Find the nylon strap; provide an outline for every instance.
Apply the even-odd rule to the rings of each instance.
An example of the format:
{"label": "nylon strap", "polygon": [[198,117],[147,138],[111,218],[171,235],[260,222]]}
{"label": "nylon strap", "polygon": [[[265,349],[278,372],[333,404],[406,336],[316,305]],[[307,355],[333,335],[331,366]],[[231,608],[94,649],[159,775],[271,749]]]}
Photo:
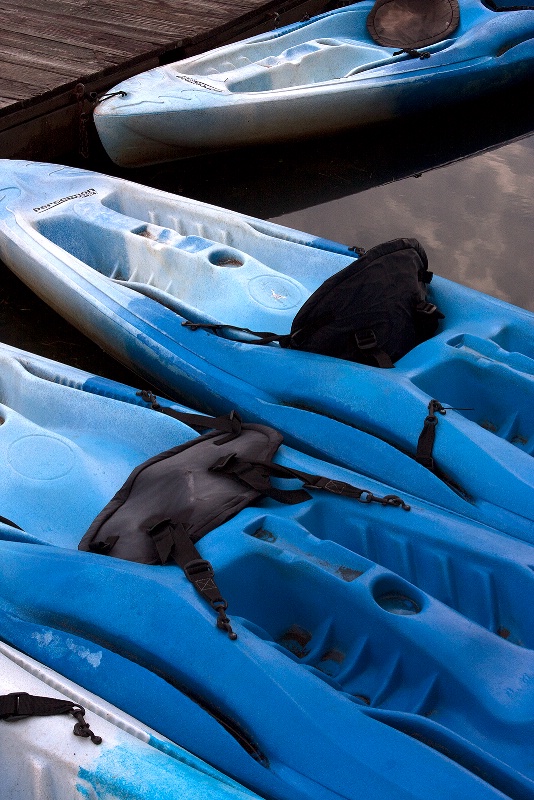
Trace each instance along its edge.
{"label": "nylon strap", "polygon": [[[250,461],[238,458],[235,454],[230,454],[216,461],[209,469],[213,472],[219,472],[235,479],[247,487],[255,490],[262,495],[270,497],[284,504],[293,505],[311,499],[309,493],[302,489],[296,490],[281,490],[272,486],[270,480],[270,474],[273,474],[273,465],[269,462]],[[279,477],[289,477],[284,474]]]}
{"label": "nylon strap", "polygon": [[172,417],[193,427],[220,430],[223,432],[228,432],[228,436],[221,438],[213,443],[220,445],[226,443],[239,436],[241,432],[241,418],[237,412],[233,410],[227,415],[217,417],[195,414],[188,412],[180,412],[172,408],[162,406],[158,403],[155,395],[147,390],[143,390],[136,393],[136,395],[141,397],[145,402],[150,404],[152,409]]}
{"label": "nylon strap", "polygon": [[436,415],[437,413],[445,415],[446,411],[439,401],[432,399],[428,405],[428,414],[425,418],[423,428],[419,436],[415,458],[417,462],[433,472],[435,471],[435,465],[432,453],[435,440],[436,427],[439,419]]}
{"label": "nylon strap", "polygon": [[159,522],[147,531],[155,546],[162,564],[166,564],[170,557],[182,568],[187,578],[199,593],[211,606],[218,613],[217,627],[227,632],[230,639],[234,640],[238,637],[232,630],[230,621],[225,613],[228,606],[221,593],[214,579],[214,571],[210,562],[202,558],[182,523],[173,521],[167,518]]}
{"label": "nylon strap", "polygon": [[[396,495],[379,496],[368,490],[359,488],[345,482],[311,474],[270,462],[262,461],[245,461],[232,454],[215,463],[209,470],[221,472],[235,478],[268,496],[275,497],[270,492],[266,492],[257,485],[252,483],[256,476],[263,471],[262,479],[265,484],[265,472],[275,477],[301,480],[304,484],[304,488],[323,490],[335,494],[352,498],[364,503],[378,502],[382,505],[390,505],[401,507],[405,510],[410,510],[410,506]],[[279,490],[269,487],[278,493],[289,496],[289,500],[280,501],[292,504],[300,502],[311,498],[308,492],[303,490]]]}
{"label": "nylon strap", "polygon": [[22,531],[23,529],[15,523],[9,519],[3,516],[0,516],[0,522],[17,529]]}
{"label": "nylon strap", "polygon": [[15,692],[7,695],[0,696],[0,720],[11,721],[34,716],[49,716],[69,713],[73,715],[77,721],[74,727],[73,733],[84,738],[90,738],[94,744],[100,744],[103,740],[91,731],[88,723],[84,721],[85,710],[81,705],[59,698],[54,698],[31,695],[25,692]]}
{"label": "nylon strap", "polygon": [[379,368],[389,369],[394,367],[393,363],[390,357],[385,351],[378,347],[376,335],[372,329],[362,329],[355,332],[354,336],[357,348],[359,352],[365,359],[374,361]]}
{"label": "nylon strap", "polygon": [[284,335],[266,331],[255,331],[247,328],[235,326],[229,324],[205,323],[195,323],[187,320],[182,323],[182,326],[190,328],[190,330],[195,331],[199,329],[208,330],[217,335],[221,335],[220,332],[222,329],[246,333],[258,337],[258,341],[247,341],[247,344],[265,345],[274,342],[278,342],[284,346],[288,346],[285,342],[290,340],[291,336],[287,334]]}
{"label": "nylon strap", "polygon": [[9,719],[13,719],[31,716],[42,716],[62,714],[71,712],[75,706],[71,701],[57,698],[34,696],[24,692],[16,692],[4,696],[0,696],[0,719],[4,720]]}

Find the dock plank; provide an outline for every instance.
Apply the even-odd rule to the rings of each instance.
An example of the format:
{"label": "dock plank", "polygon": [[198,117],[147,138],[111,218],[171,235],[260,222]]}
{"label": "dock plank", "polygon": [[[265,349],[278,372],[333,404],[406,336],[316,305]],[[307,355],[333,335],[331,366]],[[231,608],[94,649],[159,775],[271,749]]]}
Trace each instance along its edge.
{"label": "dock plank", "polygon": [[73,90],[79,82],[92,92],[105,91],[123,79],[146,69],[199,52],[251,33],[274,28],[279,12],[283,21],[294,21],[310,10],[316,14],[327,0],[181,0],[76,0],[0,0],[0,156],[37,158],[46,136],[46,152],[62,152],[67,146],[74,147],[79,128],[78,112]]}
{"label": "dock plank", "polygon": [[[67,31],[75,30],[82,36],[81,41],[86,40],[93,33],[104,35],[112,35],[139,41],[147,41],[164,43],[175,38],[182,38],[185,30],[190,35],[213,28],[215,23],[224,21],[228,16],[228,8],[217,4],[204,6],[204,1],[200,3],[201,13],[198,5],[184,2],[183,7],[167,15],[160,6],[153,6],[151,15],[146,13],[146,4],[108,3],[102,0],[97,4],[85,7],[73,6],[69,8],[57,2],[50,2],[43,8],[42,0],[24,0],[23,8],[18,2],[8,2],[4,0],[0,5],[3,19],[5,14],[22,14],[30,32],[37,32],[52,22],[56,27],[60,25]],[[245,7],[240,10],[240,16],[250,10]]]}
{"label": "dock plank", "polygon": [[2,13],[2,27],[7,26],[8,29],[26,33],[33,36],[72,44],[89,42],[115,49],[122,54],[139,52],[162,44],[162,36],[155,31],[143,30],[140,24],[127,31],[124,26],[109,22],[105,25],[100,21],[92,21],[88,19],[76,19],[65,15],[41,13],[32,9],[17,10],[13,8],[3,8]]}
{"label": "dock plank", "polygon": [[2,35],[2,55],[4,60],[16,63],[24,63],[39,64],[43,66],[50,64],[52,68],[65,66],[69,70],[79,72],[98,70],[102,66],[112,65],[116,63],[116,51],[108,48],[101,48],[100,52],[96,55],[94,48],[90,46],[73,45],[52,40],[44,40],[39,37],[4,29]]}

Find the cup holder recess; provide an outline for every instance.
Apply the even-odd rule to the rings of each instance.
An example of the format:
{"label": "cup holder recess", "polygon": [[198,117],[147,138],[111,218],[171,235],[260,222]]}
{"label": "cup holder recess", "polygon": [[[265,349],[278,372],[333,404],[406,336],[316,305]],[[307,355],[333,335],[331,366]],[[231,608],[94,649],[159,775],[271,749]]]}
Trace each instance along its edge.
{"label": "cup holder recess", "polygon": [[208,257],[209,262],[215,266],[228,267],[240,267],[244,265],[243,255],[236,250],[226,249],[217,249],[209,252]]}
{"label": "cup holder recess", "polygon": [[397,579],[394,581],[389,578],[377,580],[372,588],[372,594],[374,600],[380,608],[389,613],[401,616],[411,616],[419,614],[422,610],[424,605],[424,596],[413,586]]}
{"label": "cup holder recess", "polygon": [[391,591],[374,598],[379,606],[390,613],[405,616],[414,615],[420,613],[421,609],[417,602],[410,597],[400,592],[395,591]]}

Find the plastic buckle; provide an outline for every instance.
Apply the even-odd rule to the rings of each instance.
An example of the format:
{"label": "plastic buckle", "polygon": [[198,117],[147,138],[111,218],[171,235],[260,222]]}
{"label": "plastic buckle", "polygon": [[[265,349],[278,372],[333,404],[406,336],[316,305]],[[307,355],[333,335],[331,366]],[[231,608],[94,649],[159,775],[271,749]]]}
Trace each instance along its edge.
{"label": "plastic buckle", "polygon": [[417,312],[427,315],[433,315],[437,309],[435,305],[429,302],[422,302],[417,305]]}
{"label": "plastic buckle", "polygon": [[377,341],[375,333],[372,329],[366,329],[355,333],[355,338],[358,349],[363,350],[368,350],[373,349],[377,347]]}
{"label": "plastic buckle", "polygon": [[29,696],[27,692],[14,692],[6,694],[6,697],[12,697],[14,702],[13,712],[8,714],[3,717],[5,719],[14,720],[23,718],[29,715],[27,714],[20,714],[20,698]]}
{"label": "plastic buckle", "polygon": [[211,578],[214,574],[213,568],[210,562],[203,559],[195,559],[183,566],[183,571],[190,582],[195,583],[201,575],[204,578]]}

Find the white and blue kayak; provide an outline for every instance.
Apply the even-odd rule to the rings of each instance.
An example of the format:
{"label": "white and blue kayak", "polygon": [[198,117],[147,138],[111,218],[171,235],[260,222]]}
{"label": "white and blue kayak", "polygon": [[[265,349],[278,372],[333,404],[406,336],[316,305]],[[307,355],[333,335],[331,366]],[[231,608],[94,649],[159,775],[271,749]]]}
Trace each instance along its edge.
{"label": "white and blue kayak", "polygon": [[[235,639],[216,627],[212,610],[176,564],[141,563],[77,548],[83,534],[134,469],[163,450],[203,438],[177,418],[153,410],[136,390],[1,344],[0,367],[0,511],[0,685],[4,691],[65,697],[86,708],[86,722],[102,744],[74,737],[69,716],[0,721],[0,759],[3,786],[15,786],[9,800],[85,797],[155,800],[250,797],[215,772],[217,768],[262,796],[282,800],[449,800],[450,796],[475,800],[531,800],[534,796],[534,635],[531,610],[534,600],[534,546],[409,496],[410,510],[391,503],[367,502],[311,488],[306,500],[288,506],[268,497],[256,499],[202,537],[196,544],[226,600]],[[324,476],[331,485],[349,482],[377,498],[392,489],[339,467],[319,461],[282,445],[274,458],[278,465]],[[160,398],[160,408],[180,412],[185,409]]]}
{"label": "white and blue kayak", "polygon": [[[134,167],[192,155],[205,151],[322,135],[377,121],[400,118],[422,110],[513,86],[534,73],[534,3],[495,3],[472,0],[378,0],[377,7],[369,0],[331,11],[311,19],[145,72],[118,84],[101,99],[94,112],[95,127],[108,154],[119,166]],[[389,31],[400,16],[409,30]],[[438,7],[434,19],[428,6]]]}
{"label": "white and blue kayak", "polygon": [[[0,704],[8,695],[18,704],[20,713],[37,707],[41,714],[15,713],[0,721],[0,768],[2,776],[1,797],[5,800],[119,800],[206,800],[260,800],[254,794],[103,699],[0,640]],[[64,708],[83,709],[87,733],[74,733],[77,718],[60,709]],[[80,660],[89,656],[78,650]]]}
{"label": "white and blue kayak", "polygon": [[[225,413],[234,407],[246,419],[271,425],[284,433],[287,442],[311,454],[342,465],[461,514],[491,524],[520,539],[534,543],[534,314],[435,276],[428,297],[445,315],[435,335],[400,358],[393,369],[382,369],[314,353],[253,344],[254,337],[231,330],[232,325],[286,334],[299,307],[322,282],[355,261],[355,253],[345,246],[261,220],[91,172],[55,165],[0,161],[0,258],[38,295],[105,350],[170,396],[212,413]],[[449,409],[435,416],[434,470],[416,460],[419,441],[433,400]],[[216,331],[184,325],[185,321],[219,325]]]}

